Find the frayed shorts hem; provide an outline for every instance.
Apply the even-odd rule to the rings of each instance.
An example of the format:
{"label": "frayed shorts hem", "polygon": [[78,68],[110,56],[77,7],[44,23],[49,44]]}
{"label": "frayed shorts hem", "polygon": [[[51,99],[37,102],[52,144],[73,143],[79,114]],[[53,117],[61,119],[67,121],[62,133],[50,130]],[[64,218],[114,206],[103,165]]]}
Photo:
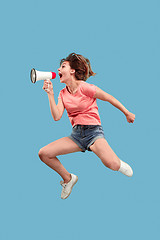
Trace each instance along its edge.
{"label": "frayed shorts hem", "polygon": [[86,149],[75,139],[71,136],[68,136],[68,138],[69,138],[77,144],[82,150],[82,152],[85,152]]}
{"label": "frayed shorts hem", "polygon": [[73,141],[81,148],[82,152],[83,152],[87,151],[85,150],[92,151],[90,148],[90,146],[94,144],[94,143],[97,139],[104,138],[104,139],[106,138],[102,135],[98,135],[100,136],[97,136],[93,139],[92,140],[87,146],[87,149],[86,149],[75,139],[71,136],[67,136]]}

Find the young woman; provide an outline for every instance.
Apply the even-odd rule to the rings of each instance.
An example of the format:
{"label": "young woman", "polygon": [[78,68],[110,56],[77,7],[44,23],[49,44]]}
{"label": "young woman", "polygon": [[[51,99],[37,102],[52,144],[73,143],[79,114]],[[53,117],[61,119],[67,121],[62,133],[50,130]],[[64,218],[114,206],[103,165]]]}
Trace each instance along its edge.
{"label": "young woman", "polygon": [[66,87],[61,90],[58,99],[58,104],[56,105],[54,97],[53,86],[51,81],[44,81],[43,89],[47,92],[49,100],[51,112],[54,120],[57,121],[61,119],[65,108],[66,108],[68,116],[72,125],[72,131],[71,135],[55,141],[39,150],[39,158],[47,165],[58,173],[62,177],[63,181],[60,182],[63,188],[62,189],[61,198],[65,199],[70,195],[72,188],[78,180],[77,176],[67,171],[56,156],[80,151],[85,152],[86,150],[94,152],[101,160],[105,166],[115,171],[118,171],[130,177],[132,176],[133,172],[129,165],[121,160],[117,156],[108,144],[105,138],[98,111],[96,100],[96,98],[109,102],[124,113],[128,122],[133,123],[135,119],[135,115],[127,110],[119,101],[93,84],[86,83],[86,80],[91,76],[95,75],[91,68],[89,60],[81,55],[72,53],[65,59],[61,59],[60,66],[58,70],[60,78],[60,82],[66,84]]}

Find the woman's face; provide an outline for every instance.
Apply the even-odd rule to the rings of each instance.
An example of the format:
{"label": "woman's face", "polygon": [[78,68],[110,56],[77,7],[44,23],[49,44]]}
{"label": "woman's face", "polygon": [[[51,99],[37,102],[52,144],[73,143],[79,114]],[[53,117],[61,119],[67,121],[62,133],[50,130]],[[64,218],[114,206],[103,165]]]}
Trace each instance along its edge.
{"label": "woman's face", "polygon": [[59,69],[58,68],[58,73],[60,77],[60,82],[62,83],[66,83],[70,80],[73,75],[74,75],[75,71],[73,68],[72,70],[68,61],[64,61],[61,65]]}

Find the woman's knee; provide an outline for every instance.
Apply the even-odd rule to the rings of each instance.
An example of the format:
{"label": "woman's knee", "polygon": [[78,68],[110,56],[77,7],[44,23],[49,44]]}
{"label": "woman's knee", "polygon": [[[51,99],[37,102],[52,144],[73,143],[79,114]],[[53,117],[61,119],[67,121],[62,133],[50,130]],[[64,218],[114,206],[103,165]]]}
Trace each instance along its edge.
{"label": "woman's knee", "polygon": [[43,161],[44,158],[47,157],[46,151],[45,148],[41,148],[38,153],[40,159]]}
{"label": "woman's knee", "polygon": [[120,167],[120,162],[118,158],[105,158],[107,157],[103,158],[105,157],[101,158],[101,160],[105,166],[111,169],[111,170],[118,171]]}
{"label": "woman's knee", "polygon": [[42,161],[47,158],[47,159],[51,159],[57,156],[56,155],[56,154],[53,147],[52,148],[52,152],[51,150],[48,146],[44,146],[46,147],[41,148],[38,153],[39,157]]}
{"label": "woman's knee", "polygon": [[119,161],[115,161],[114,163],[113,161],[113,169],[114,171],[118,171],[120,167],[120,162]]}
{"label": "woman's knee", "polygon": [[118,171],[120,167],[120,161],[118,157],[116,158],[111,160],[109,164],[111,169],[115,171]]}

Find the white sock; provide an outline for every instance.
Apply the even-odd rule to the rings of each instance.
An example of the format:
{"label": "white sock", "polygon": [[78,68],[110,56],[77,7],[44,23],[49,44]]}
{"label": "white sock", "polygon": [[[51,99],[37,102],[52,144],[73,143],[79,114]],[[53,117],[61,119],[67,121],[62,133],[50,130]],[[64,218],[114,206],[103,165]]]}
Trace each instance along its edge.
{"label": "white sock", "polygon": [[119,170],[118,171],[129,177],[131,177],[133,175],[133,171],[131,167],[126,163],[121,160],[120,161],[120,165],[121,163]]}

